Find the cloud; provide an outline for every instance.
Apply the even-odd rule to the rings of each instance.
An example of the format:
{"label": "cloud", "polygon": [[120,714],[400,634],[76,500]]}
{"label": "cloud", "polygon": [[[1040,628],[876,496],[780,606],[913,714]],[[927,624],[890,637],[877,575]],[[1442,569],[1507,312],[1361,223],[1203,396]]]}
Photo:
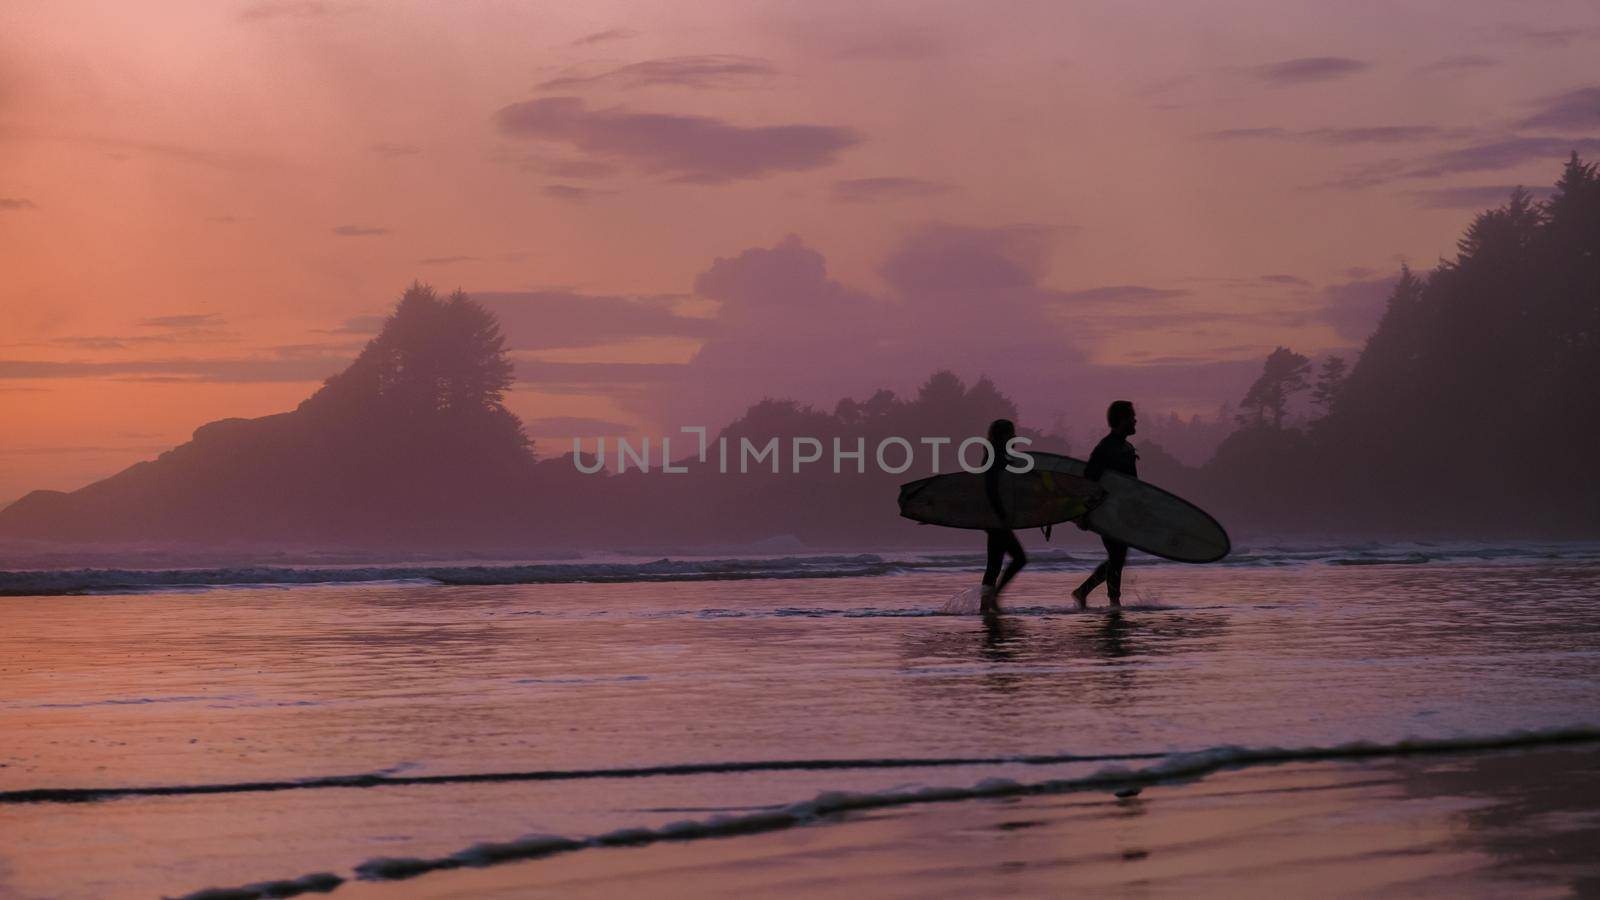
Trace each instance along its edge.
{"label": "cloud", "polygon": [[695,282],[695,294],[718,303],[720,310],[701,348],[687,364],[537,363],[519,365],[519,375],[543,391],[604,392],[645,422],[668,428],[687,423],[718,427],[743,411],[760,394],[829,406],[843,396],[861,398],[884,386],[905,395],[936,369],[951,368],[969,383],[986,374],[1018,402],[1027,425],[1059,415],[1098,425],[1107,397],[1126,396],[1159,409],[1213,408],[1220,399],[1242,396],[1274,342],[1211,352],[1151,352],[1136,364],[1101,364],[1090,361],[1087,351],[1103,343],[1137,352],[1140,329],[1167,329],[1177,317],[1193,334],[1220,323],[1232,329],[1300,328],[1319,324],[1322,306],[1341,299],[1314,295],[1294,309],[1241,312],[1170,308],[1168,301],[1190,292],[1146,285],[1117,285],[1065,293],[1044,286],[1050,252],[1061,231],[1032,225],[992,228],[931,224],[908,233],[878,267],[887,288],[879,293],[860,290],[830,278],[824,256],[796,236],[716,260]]}
{"label": "cloud", "polygon": [[1422,67],[1417,71],[1424,72],[1453,72],[1494,67],[1501,65],[1499,60],[1488,56],[1473,54],[1462,54],[1443,58]]}
{"label": "cloud", "polygon": [[1528,161],[1565,159],[1571,152],[1590,153],[1600,150],[1600,139],[1578,139],[1518,137],[1469,145],[1460,149],[1442,152],[1423,159],[1407,173],[1407,177],[1428,177],[1465,172],[1506,169]]}
{"label": "cloud", "polygon": [[557,177],[566,178],[605,178],[618,174],[620,169],[617,165],[601,161],[577,159],[578,160],[545,160],[537,164],[540,170]]}
{"label": "cloud", "polygon": [[1271,274],[1259,276],[1258,280],[1267,283],[1285,285],[1299,287],[1310,287],[1310,282],[1305,279],[1296,276],[1284,274]]}
{"label": "cloud", "polygon": [[1392,159],[1352,167],[1339,177],[1315,186],[1346,190],[1357,190],[1408,179],[1430,178],[1463,173],[1503,170],[1534,161],[1561,161],[1573,152],[1587,154],[1600,151],[1600,139],[1575,139],[1528,137],[1510,137],[1476,143],[1410,160]]}
{"label": "cloud", "polygon": [[623,435],[628,434],[635,430],[632,426],[605,420],[583,417],[557,416],[524,420],[524,429],[531,437],[562,438]]}
{"label": "cloud", "polygon": [[586,187],[561,184],[551,184],[542,188],[541,193],[552,198],[577,202],[582,202],[600,196],[617,193],[615,191],[595,189]]}
{"label": "cloud", "polygon": [[1307,141],[1340,145],[1367,143],[1399,143],[1435,139],[1453,134],[1435,126],[1396,126],[1392,125],[1310,129],[1297,131],[1274,127],[1240,128],[1208,132],[1203,137],[1220,140],[1259,139],[1273,139]]}
{"label": "cloud", "polygon": [[169,449],[171,445],[167,443],[152,444],[104,445],[75,445],[10,447],[0,448],[0,455],[17,456],[30,456],[34,455],[51,456],[66,454],[123,454],[133,451],[142,451],[151,452]]}
{"label": "cloud", "polygon": [[1435,139],[1450,133],[1433,126],[1367,126],[1363,127],[1323,128],[1303,132],[1299,135],[1306,139],[1336,144],[1375,143],[1396,143]]}
{"label": "cloud", "polygon": [[236,333],[214,328],[185,328],[130,335],[109,336],[105,335],[66,336],[49,339],[48,344],[58,346],[69,346],[84,350],[99,351],[123,350],[138,346],[209,343],[223,343],[240,340]]}
{"label": "cloud", "polygon": [[[221,328],[227,323],[219,314],[181,314],[148,318],[136,321],[134,326],[146,330],[139,333],[126,335],[68,335],[49,339],[45,344],[57,346],[68,346],[95,351],[122,350],[137,346],[208,343],[238,341],[239,335]],[[39,342],[11,346],[40,346]]]}
{"label": "cloud", "polygon": [[1600,26],[1561,26],[1550,28],[1533,28],[1521,25],[1504,25],[1498,31],[1499,35],[1513,41],[1539,47],[1557,49],[1567,47],[1575,43],[1600,38]]}
{"label": "cloud", "polygon": [[922,198],[947,194],[955,190],[953,186],[942,182],[910,177],[873,177],[835,181],[832,192],[833,199],[845,202],[875,202]]}
{"label": "cloud", "polygon": [[142,319],[136,323],[141,327],[187,329],[219,326],[224,323],[220,315],[212,313],[203,314],[185,314],[164,316]]}
{"label": "cloud", "polygon": [[471,295],[498,317],[510,348],[520,350],[536,350],[587,347],[653,337],[704,337],[716,327],[714,320],[677,315],[673,307],[682,297],[672,295],[637,297],[606,295],[586,295],[568,291],[540,291],[536,292],[481,292]]}
{"label": "cloud", "polygon": [[1068,292],[1058,295],[1061,300],[1074,303],[1112,302],[1117,303],[1147,300],[1157,300],[1189,295],[1191,291],[1184,289],[1163,289],[1139,285],[1114,285]]}
{"label": "cloud", "polygon": [[23,198],[16,198],[0,197],[0,211],[32,210],[37,208],[36,204],[30,200]]}
{"label": "cloud", "polygon": [[493,117],[500,133],[511,137],[560,142],[597,157],[629,163],[645,171],[667,175],[677,181],[704,184],[717,184],[789,171],[809,170],[832,164],[838,152],[861,143],[861,135],[849,128],[817,125],[741,126],[705,116],[630,112],[619,108],[590,110],[580,97],[559,97],[521,102],[501,108]]}
{"label": "cloud", "polygon": [[422,258],[418,260],[418,264],[428,266],[449,265],[453,264],[482,261],[479,257],[467,255],[454,255],[452,256],[439,256]]}
{"label": "cloud", "polygon": [[1060,230],[1036,224],[993,228],[931,224],[912,232],[878,269],[885,279],[904,294],[936,295],[974,291],[995,291],[996,302],[1002,302],[1007,290],[1032,289],[1044,276],[1052,237]]}
{"label": "cloud", "polygon": [[906,388],[905,378],[919,381],[938,368],[954,368],[973,380],[987,371],[1009,390],[1058,393],[1063,372],[1082,363],[1085,354],[1074,333],[1057,313],[1059,295],[1041,285],[1052,241],[1061,231],[1030,224],[993,229],[932,223],[909,232],[878,268],[889,289],[883,294],[859,290],[830,278],[824,257],[796,236],[714,261],[695,281],[695,294],[720,304],[713,331],[685,368],[672,372],[669,388],[643,390],[630,406],[646,419],[723,422],[751,402],[750,385],[759,385],[768,396],[829,403],[885,386]]}
{"label": "cloud", "polygon": [[332,229],[332,233],[339,236],[350,237],[377,236],[391,233],[389,228],[349,224],[338,226]]}
{"label": "cloud", "polygon": [[741,87],[752,82],[766,81],[777,74],[776,68],[765,59],[734,55],[701,55],[664,58],[634,63],[589,76],[564,76],[545,81],[536,87],[543,90],[568,89],[590,86],[615,86],[623,89],[668,86],[704,89]]}
{"label": "cloud", "polygon": [[345,11],[341,5],[320,0],[265,0],[249,5],[240,11],[239,18],[246,21],[258,21],[275,19],[298,18],[306,19],[327,17]]}
{"label": "cloud", "polygon": [[373,144],[368,149],[374,154],[384,158],[396,158],[420,154],[421,150],[416,145],[382,142]]}
{"label": "cloud", "polygon": [[1331,325],[1341,337],[1356,341],[1363,340],[1372,333],[1386,308],[1388,299],[1398,278],[1393,275],[1360,279],[1326,286],[1320,291],[1321,306],[1314,311],[1314,317]]}
{"label": "cloud", "polygon": [[1219,130],[1203,133],[1202,137],[1217,140],[1260,139],[1266,138],[1275,139],[1293,138],[1298,137],[1300,133],[1277,127],[1248,127]]}
{"label": "cloud", "polygon": [[337,334],[374,335],[379,332],[387,320],[387,314],[366,314],[349,318],[333,329],[320,329],[318,333]]}
{"label": "cloud", "polygon": [[204,221],[214,224],[222,224],[226,225],[235,224],[244,221],[242,218],[230,215],[219,215],[215,216],[207,216]]}
{"label": "cloud", "polygon": [[94,336],[69,336],[50,339],[51,344],[70,346],[93,351],[126,349],[128,345],[137,339],[124,337],[104,336]]}
{"label": "cloud", "polygon": [[[1434,209],[1486,209],[1504,205],[1517,185],[1491,185],[1487,186],[1470,186],[1410,191],[1406,194],[1413,199],[1419,207]],[[1554,191],[1550,188],[1524,188],[1537,199],[1547,199]]]}
{"label": "cloud", "polygon": [[580,363],[533,360],[518,360],[515,365],[517,380],[548,393],[588,394],[603,393],[637,400],[647,407],[646,397],[655,398],[684,381],[690,369],[683,363],[636,363],[614,362]]}
{"label": "cloud", "polygon": [[836,60],[851,61],[885,61],[900,62],[924,60],[949,55],[957,43],[945,33],[923,25],[892,23],[883,23],[869,28],[853,27],[819,30],[810,22],[802,28],[790,30],[790,37],[797,37],[802,46],[810,53]]}
{"label": "cloud", "polygon": [[120,380],[197,383],[244,383],[311,382],[323,380],[349,364],[350,356],[329,354],[321,357],[280,358],[276,357],[229,359],[193,359],[183,358],[108,362],[16,360],[0,359],[0,379],[105,378]]}
{"label": "cloud", "polygon": [[218,151],[176,143],[85,134],[56,132],[26,133],[0,124],[0,141],[34,141],[53,142],[97,148],[105,151],[106,157],[119,162],[142,158],[149,158],[225,170],[259,171],[265,169],[282,167],[281,160],[260,154],[246,152]]}
{"label": "cloud", "polygon": [[632,29],[617,27],[588,34],[572,41],[571,46],[590,46],[605,42],[627,39],[637,36],[638,32]]}
{"label": "cloud", "polygon": [[1342,57],[1323,56],[1298,58],[1254,67],[1249,70],[1256,80],[1274,86],[1284,86],[1332,80],[1359,73],[1370,68],[1368,63],[1359,60]]}
{"label": "cloud", "polygon": [[1591,86],[1544,98],[1534,114],[1520,121],[1517,127],[1528,129],[1543,129],[1600,130],[1600,86]]}

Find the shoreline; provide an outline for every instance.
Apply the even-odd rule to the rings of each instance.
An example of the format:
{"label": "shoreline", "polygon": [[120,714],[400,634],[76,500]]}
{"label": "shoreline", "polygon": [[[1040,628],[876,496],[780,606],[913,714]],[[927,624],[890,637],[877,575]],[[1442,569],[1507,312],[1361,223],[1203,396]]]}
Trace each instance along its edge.
{"label": "shoreline", "polygon": [[[1522,736],[1403,743],[1389,746],[1353,744],[1338,748],[1291,750],[1216,750],[1176,755],[1145,769],[1108,768],[1085,777],[1032,783],[990,778],[968,788],[935,788],[879,794],[822,793],[812,800],[740,815],[681,821],[656,829],[633,828],[589,837],[531,835],[509,841],[479,844],[439,858],[375,858],[357,865],[348,876],[326,872],[236,887],[214,887],[182,895],[182,900],[232,900],[334,891],[354,897],[384,889],[394,896],[486,896],[550,886],[547,877],[573,881],[562,892],[590,886],[606,894],[633,887],[613,881],[657,877],[659,866],[688,879],[708,878],[720,889],[782,894],[784,880],[794,875],[765,859],[764,883],[728,888],[725,869],[774,852],[812,854],[814,845],[856,851],[882,845],[877,837],[846,839],[816,833],[872,822],[908,823],[922,837],[982,826],[960,823],[965,817],[985,821],[997,809],[1140,809],[1156,796],[1182,802],[1231,794],[1246,799],[1245,811],[1253,815],[1272,795],[1330,789],[1362,792],[1373,784],[1366,773],[1385,770],[1397,780],[1411,772],[1445,772],[1463,767],[1505,779],[1508,769],[1495,759],[1537,757],[1554,765],[1557,780],[1571,774],[1573,785],[1589,788],[1563,795],[1600,800],[1600,793],[1581,774],[1600,772],[1600,733],[1586,728]],[[1098,850],[1090,862],[1145,860],[1150,849]],[[1023,825],[1001,822],[990,826],[1002,831],[1045,824],[1031,821]],[[707,895],[711,884],[681,887],[686,895]],[[1512,777],[1513,794],[1520,798],[1529,792]],[[638,860],[616,858],[618,852],[639,854]],[[652,894],[660,895],[662,885],[651,883]],[[722,847],[735,838],[740,848]]]}
{"label": "shoreline", "polygon": [[436,873],[402,883],[354,882],[337,891],[347,898],[503,898],[537,896],[844,896],[886,898],[1090,892],[1103,895],[1340,896],[1400,893],[1410,896],[1562,896],[1600,887],[1591,849],[1600,838],[1600,824],[1590,814],[1600,800],[1600,748],[1587,747],[1361,761],[1326,761],[1227,771],[1189,783],[1162,785],[1122,799],[1101,793],[976,800],[851,814],[826,824],[717,840],[605,849],[498,866]]}

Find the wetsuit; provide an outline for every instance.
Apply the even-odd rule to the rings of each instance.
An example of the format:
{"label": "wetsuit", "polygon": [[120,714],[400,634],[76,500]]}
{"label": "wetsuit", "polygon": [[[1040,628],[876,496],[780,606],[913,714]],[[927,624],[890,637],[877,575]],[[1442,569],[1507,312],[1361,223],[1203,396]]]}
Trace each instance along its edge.
{"label": "wetsuit", "polygon": [[[987,560],[982,585],[1002,588],[1023,568],[1027,560],[1022,546],[1012,530],[1008,528],[985,529],[987,537]],[[992,463],[984,473],[985,487],[991,506],[1003,517],[1005,513],[999,498],[999,480],[1008,462],[1003,458]],[[1011,557],[1011,563],[1002,570],[1004,559],[1008,553]],[[1023,460],[1013,458],[1019,465]]]}
{"label": "wetsuit", "polygon": [[[1085,477],[1097,481],[1105,471],[1113,471],[1137,478],[1137,452],[1124,436],[1114,431],[1103,438],[1093,450],[1086,466]],[[1120,603],[1122,571],[1126,561],[1128,549],[1127,545],[1102,535],[1107,557],[1079,587],[1077,593],[1084,597],[1102,583],[1106,584],[1110,601],[1115,604]]]}

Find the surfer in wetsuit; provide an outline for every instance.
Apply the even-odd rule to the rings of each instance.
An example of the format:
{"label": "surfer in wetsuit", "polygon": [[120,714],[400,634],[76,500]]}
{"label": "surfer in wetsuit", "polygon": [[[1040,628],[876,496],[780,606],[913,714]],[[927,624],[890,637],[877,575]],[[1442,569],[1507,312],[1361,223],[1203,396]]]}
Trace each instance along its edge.
{"label": "surfer in wetsuit", "polygon": [[[981,613],[992,614],[999,612],[998,595],[1026,564],[1027,557],[1018,539],[1011,528],[985,529],[987,537],[987,561],[982,583]],[[999,480],[1009,461],[1008,444],[1017,435],[1014,423],[1007,419],[996,419],[989,427],[987,438],[992,451],[984,474],[986,494],[992,507],[1004,522],[1007,514],[1000,500]],[[1002,568],[1007,554],[1011,557],[1010,563]]]}
{"label": "surfer in wetsuit", "polygon": [[[1136,433],[1136,414],[1131,401],[1119,400],[1112,402],[1107,411],[1107,421],[1111,430],[1094,448],[1086,465],[1085,478],[1098,481],[1102,473],[1109,470],[1137,478],[1138,453],[1126,438]],[[1127,545],[1102,535],[1107,557],[1079,587],[1072,591],[1072,596],[1080,608],[1086,607],[1089,594],[1102,583],[1106,583],[1110,606],[1120,606],[1121,577],[1128,550]],[[1079,519],[1080,528],[1087,528],[1087,524]]]}

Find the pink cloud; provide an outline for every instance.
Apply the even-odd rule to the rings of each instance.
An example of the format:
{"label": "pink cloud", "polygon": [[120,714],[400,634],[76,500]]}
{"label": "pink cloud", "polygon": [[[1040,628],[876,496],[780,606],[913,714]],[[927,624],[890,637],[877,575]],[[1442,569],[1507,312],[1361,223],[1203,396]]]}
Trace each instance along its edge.
{"label": "pink cloud", "polygon": [[1285,86],[1330,80],[1344,77],[1370,69],[1368,62],[1342,57],[1323,56],[1299,58],[1258,66],[1251,70],[1256,79],[1274,86]]}
{"label": "pink cloud", "polygon": [[948,194],[955,190],[953,186],[945,183],[921,178],[885,176],[842,180],[834,182],[832,194],[835,200],[854,203],[893,201],[923,198]]}
{"label": "pink cloud", "polygon": [[515,103],[500,109],[493,118],[499,131],[506,136],[563,143],[594,157],[628,163],[644,171],[668,175],[674,180],[708,185],[761,177],[782,172],[810,170],[832,164],[839,152],[862,142],[862,137],[851,128],[816,125],[741,126],[708,116],[632,112],[620,108],[590,109],[580,97],[557,97]]}
{"label": "pink cloud", "polygon": [[734,55],[699,55],[674,57],[641,61],[588,76],[570,75],[548,80],[537,86],[544,90],[580,88],[590,86],[613,86],[625,89],[666,86],[706,89],[737,87],[769,79],[777,74],[776,68],[764,59]]}

